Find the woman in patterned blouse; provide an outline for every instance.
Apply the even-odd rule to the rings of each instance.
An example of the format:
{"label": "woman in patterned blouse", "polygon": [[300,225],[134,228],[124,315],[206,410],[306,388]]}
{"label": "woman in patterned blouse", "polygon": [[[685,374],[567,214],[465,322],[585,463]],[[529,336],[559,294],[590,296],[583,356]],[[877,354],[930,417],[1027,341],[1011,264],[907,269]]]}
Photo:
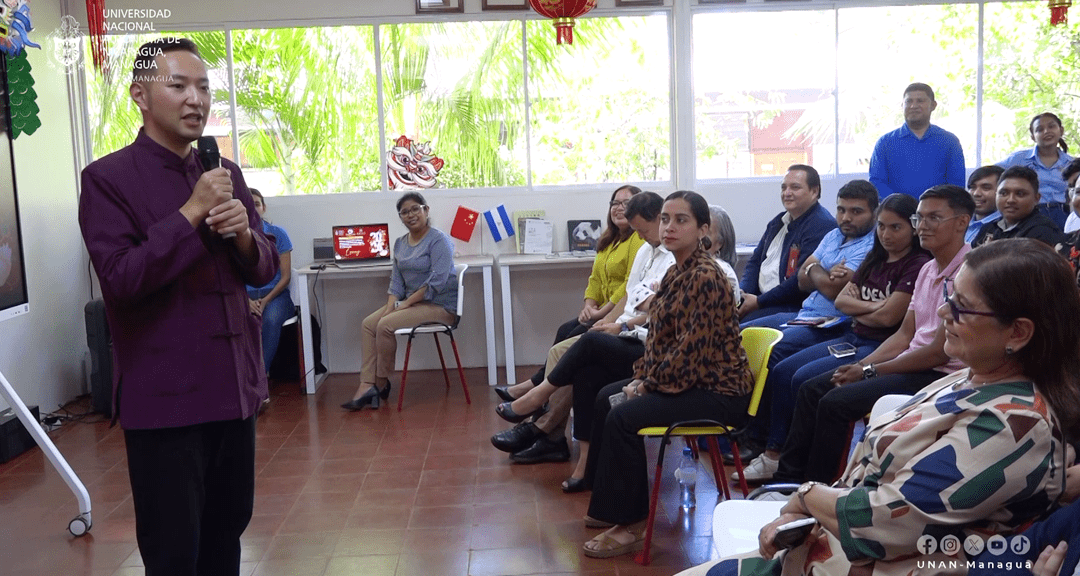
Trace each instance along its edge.
{"label": "woman in patterned blouse", "polygon": [[[871,421],[841,480],[832,487],[808,481],[784,507],[779,518],[760,531],[760,551],[689,570],[682,575],[786,574],[847,575],[967,574],[966,546],[954,551],[943,543],[948,536],[963,544],[975,535],[984,543],[992,535],[1010,536],[1063,500],[1076,486],[1066,487],[1066,439],[1076,439],[1080,420],[1080,394],[1076,385],[1080,369],[1080,295],[1068,265],[1048,247],[1033,239],[1006,239],[971,250],[953,281],[945,280],[946,301],[937,311],[944,322],[945,352],[969,366],[926,387],[904,405]],[[779,557],[773,539],[779,525],[811,516],[820,524],[805,542]]]}
{"label": "woman in patterned blouse", "polygon": [[[739,425],[745,418],[752,382],[746,355],[742,348],[737,313],[731,285],[713,258],[705,251],[711,246],[708,203],[697,193],[680,191],[667,196],[660,218],[660,232],[664,246],[675,256],[675,263],[664,276],[650,309],[650,328],[643,357],[634,364],[634,378],[608,385],[598,393],[586,477],[593,488],[586,525],[595,527],[608,525],[609,529],[583,545],[586,556],[605,558],[627,553],[641,548],[641,524],[648,516],[648,480],[645,448],[636,431],[646,426],[667,426],[676,421],[709,418]],[[629,398],[612,409],[609,398],[622,392]]]}

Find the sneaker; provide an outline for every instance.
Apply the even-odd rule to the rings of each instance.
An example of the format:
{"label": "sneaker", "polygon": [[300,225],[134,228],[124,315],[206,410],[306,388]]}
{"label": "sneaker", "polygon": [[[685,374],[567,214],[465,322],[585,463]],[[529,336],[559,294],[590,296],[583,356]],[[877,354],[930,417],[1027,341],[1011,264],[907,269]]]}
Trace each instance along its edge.
{"label": "sneaker", "polygon": [[771,501],[786,502],[790,500],[790,495],[779,492],[766,492],[757,497],[754,501]]}
{"label": "sneaker", "polygon": [[[749,465],[745,466],[744,471],[744,475],[747,482],[764,482],[772,479],[778,469],[779,459],[772,459],[763,454],[753,459]],[[737,472],[733,472],[730,476],[733,481],[738,481],[739,477]]]}

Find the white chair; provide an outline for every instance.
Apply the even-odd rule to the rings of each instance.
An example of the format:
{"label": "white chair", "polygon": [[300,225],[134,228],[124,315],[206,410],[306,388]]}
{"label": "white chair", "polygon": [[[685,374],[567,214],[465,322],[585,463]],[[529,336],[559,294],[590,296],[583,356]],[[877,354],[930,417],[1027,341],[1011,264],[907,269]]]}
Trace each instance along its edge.
{"label": "white chair", "polygon": [[[786,501],[773,501],[753,500],[757,495],[785,489],[792,491],[798,485],[775,485],[764,487],[750,494],[747,500],[727,500],[719,503],[713,511],[713,545],[720,559],[757,550],[759,549],[758,535],[763,527],[777,518]],[[911,399],[910,395],[895,394],[884,396],[876,401],[869,416],[871,421],[881,414],[891,411]]]}
{"label": "white chair", "polygon": [[413,339],[419,334],[433,334],[439,355],[448,391],[450,386],[450,381],[438,337],[440,333],[448,335],[452,346],[459,375],[467,403],[471,404],[469,393],[453,333],[457,327],[463,313],[464,291],[464,285],[463,280],[467,265],[458,265],[457,273],[458,293],[455,319],[452,325],[434,321],[424,322],[411,328],[403,328],[395,331],[395,336],[408,336],[408,342],[405,355],[398,401],[398,411],[402,411],[403,398],[406,386],[409,360]]}

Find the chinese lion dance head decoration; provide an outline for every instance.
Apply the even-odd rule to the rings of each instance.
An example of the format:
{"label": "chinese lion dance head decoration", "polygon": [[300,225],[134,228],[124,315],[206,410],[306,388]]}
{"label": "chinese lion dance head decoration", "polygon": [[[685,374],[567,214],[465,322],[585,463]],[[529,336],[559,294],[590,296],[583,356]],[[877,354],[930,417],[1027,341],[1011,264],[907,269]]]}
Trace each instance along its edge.
{"label": "chinese lion dance head decoration", "polygon": [[437,175],[444,165],[444,161],[433,154],[430,142],[417,143],[402,134],[387,153],[387,161],[389,186],[390,190],[418,190],[434,188],[438,186]]}
{"label": "chinese lion dance head decoration", "polygon": [[0,0],[0,50],[12,57],[16,56],[25,49],[25,45],[41,49],[40,45],[33,42],[28,38],[28,32],[33,29],[30,19],[30,9],[25,0]]}

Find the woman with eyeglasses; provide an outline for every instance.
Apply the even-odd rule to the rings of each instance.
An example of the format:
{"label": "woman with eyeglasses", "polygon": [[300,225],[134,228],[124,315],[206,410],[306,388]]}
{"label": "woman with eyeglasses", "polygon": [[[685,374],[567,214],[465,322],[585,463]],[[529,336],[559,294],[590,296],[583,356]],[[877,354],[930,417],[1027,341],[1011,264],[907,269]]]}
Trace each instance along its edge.
{"label": "woman with eyeglasses", "polygon": [[352,399],[341,407],[354,412],[369,406],[376,410],[380,405],[380,399],[388,398],[391,386],[388,378],[394,367],[396,344],[395,330],[414,326],[429,321],[453,324],[456,313],[458,286],[453,259],[454,245],[448,234],[430,226],[429,209],[422,195],[416,192],[406,192],[397,202],[398,215],[409,232],[397,239],[393,249],[393,265],[387,303],[366,317],[362,324],[361,341],[362,366],[360,376],[361,382]]}
{"label": "woman with eyeglasses", "polygon": [[[626,207],[632,197],[641,192],[636,186],[626,185],[615,190],[610,199],[606,227],[597,244],[597,253],[584,296],[584,305],[578,316],[562,324],[557,330],[554,345],[573,336],[583,334],[595,323],[611,315],[608,321],[614,321],[622,311],[621,301],[626,295],[626,280],[638,250],[644,243],[644,239],[632,230],[625,216]],[[514,385],[494,387],[496,392],[504,401],[512,402],[543,382],[545,377],[545,369],[542,365],[532,377]]]}
{"label": "woman with eyeglasses", "polygon": [[[967,574],[970,557],[963,544],[972,535],[984,540],[991,535],[1011,536],[1052,509],[1067,490],[1065,467],[1070,464],[1066,444],[1080,433],[1080,323],[1080,295],[1068,265],[1048,246],[1032,239],[1005,239],[970,251],[946,291],[946,300],[936,311],[944,324],[945,352],[968,366],[924,387],[903,405],[872,420],[840,480],[832,486],[807,481],[790,498],[778,518],[760,530],[758,552],[694,568],[682,575],[787,574],[826,574],[905,575],[914,573]],[[780,525],[811,518],[817,523],[806,539],[781,555],[775,539]],[[1033,546],[1029,557],[1033,562],[1045,546]],[[942,544],[950,536],[956,539],[953,544]],[[994,562],[995,556],[979,557]]]}

